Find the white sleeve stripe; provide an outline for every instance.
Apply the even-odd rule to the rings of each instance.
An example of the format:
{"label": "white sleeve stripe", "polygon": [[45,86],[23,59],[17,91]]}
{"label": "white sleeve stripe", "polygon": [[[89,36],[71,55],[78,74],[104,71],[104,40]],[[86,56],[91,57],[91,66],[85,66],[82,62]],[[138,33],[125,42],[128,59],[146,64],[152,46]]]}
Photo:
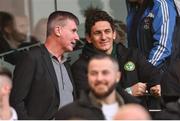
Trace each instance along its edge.
{"label": "white sleeve stripe", "polygon": [[[163,46],[159,47],[158,48],[154,55],[152,59],[153,59],[155,60],[151,63],[156,64],[156,61],[160,58],[162,54],[165,49],[164,47],[166,46],[163,44],[167,42],[164,40],[167,40],[167,34],[162,34],[165,36],[161,36],[160,41],[159,40],[160,45],[161,45]],[[158,1],[161,3],[162,13],[163,19],[163,23],[165,23],[165,22],[164,21],[168,18],[164,18],[168,16],[165,15],[169,15],[167,13],[167,8],[166,10],[167,4],[162,2],[165,2],[163,1]],[[168,32],[165,30],[169,28],[166,26],[168,25],[164,24],[164,26],[162,26],[161,31],[164,33]]]}
{"label": "white sleeve stripe", "polygon": [[[169,19],[169,15],[167,3],[163,0],[158,0],[156,1],[160,2],[162,10],[163,22],[164,24],[161,29],[161,33],[163,33],[161,37],[160,38],[159,42],[161,46],[160,45],[150,61],[154,66],[157,62],[157,60],[159,60],[165,50],[166,45],[168,38],[168,33],[169,21],[168,17]],[[167,22],[164,21],[167,20]]]}

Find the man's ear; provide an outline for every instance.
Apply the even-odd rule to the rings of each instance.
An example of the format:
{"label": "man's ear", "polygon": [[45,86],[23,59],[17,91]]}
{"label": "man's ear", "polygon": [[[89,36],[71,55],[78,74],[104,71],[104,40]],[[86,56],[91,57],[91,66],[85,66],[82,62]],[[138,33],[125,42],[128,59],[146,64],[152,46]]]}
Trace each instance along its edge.
{"label": "man's ear", "polygon": [[54,28],[54,32],[56,36],[60,37],[61,36],[62,28],[62,27],[58,25]]}
{"label": "man's ear", "polygon": [[92,43],[89,35],[86,35],[86,39],[88,43]]}

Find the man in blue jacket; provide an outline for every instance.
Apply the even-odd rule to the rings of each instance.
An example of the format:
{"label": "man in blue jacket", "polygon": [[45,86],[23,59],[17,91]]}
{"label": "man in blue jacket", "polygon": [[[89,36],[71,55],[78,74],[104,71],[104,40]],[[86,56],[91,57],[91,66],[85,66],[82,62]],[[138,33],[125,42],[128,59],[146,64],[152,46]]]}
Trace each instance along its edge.
{"label": "man in blue jacket", "polygon": [[176,9],[175,11],[173,0],[128,0],[127,4],[128,8],[127,27],[128,25],[128,46],[130,47],[137,48],[144,53],[150,63],[151,63],[159,68],[161,68],[171,54],[172,44],[172,38],[175,24],[176,16]]}

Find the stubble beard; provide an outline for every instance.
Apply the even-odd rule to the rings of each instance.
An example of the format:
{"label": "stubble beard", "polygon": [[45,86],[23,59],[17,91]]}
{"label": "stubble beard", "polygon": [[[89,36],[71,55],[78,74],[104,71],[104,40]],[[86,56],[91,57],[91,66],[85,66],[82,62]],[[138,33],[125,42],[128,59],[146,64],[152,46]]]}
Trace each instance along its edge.
{"label": "stubble beard", "polygon": [[91,91],[96,98],[99,99],[103,99],[107,97],[116,89],[117,83],[113,83],[115,84],[111,85],[111,87],[107,89],[108,90],[103,93],[99,93],[95,91],[92,87],[90,87]]}

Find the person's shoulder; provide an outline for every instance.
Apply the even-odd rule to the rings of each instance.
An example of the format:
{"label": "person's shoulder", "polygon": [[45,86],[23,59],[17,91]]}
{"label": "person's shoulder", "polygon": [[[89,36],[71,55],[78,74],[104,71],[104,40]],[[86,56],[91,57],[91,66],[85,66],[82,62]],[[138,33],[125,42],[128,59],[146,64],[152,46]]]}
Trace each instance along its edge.
{"label": "person's shoulder", "polygon": [[157,5],[166,4],[167,3],[166,0],[153,0],[154,4],[154,6]]}
{"label": "person's shoulder", "polygon": [[163,9],[165,7],[170,6],[174,6],[173,0],[155,0],[153,1],[154,3],[154,7],[152,8],[156,9],[159,8]]}
{"label": "person's shoulder", "polygon": [[76,68],[76,69],[83,66],[86,66],[87,62],[88,64],[88,59],[86,59],[83,55],[79,55],[81,56],[71,65],[72,68]]}
{"label": "person's shoulder", "polygon": [[117,46],[117,50],[122,52],[126,52],[127,54],[130,53],[139,53],[137,48],[129,47],[127,47],[120,43],[119,43],[115,46]]}
{"label": "person's shoulder", "polygon": [[39,45],[35,46],[29,49],[26,53],[28,56],[33,56],[34,57],[38,56],[42,53],[48,53],[48,52],[44,45]]}
{"label": "person's shoulder", "polygon": [[60,113],[62,112],[65,112],[70,110],[74,110],[72,108],[77,106],[78,102],[77,104],[77,101],[75,101],[66,105],[59,109],[61,110],[57,111]]}
{"label": "person's shoulder", "polygon": [[79,67],[81,64],[82,60],[83,59],[79,58],[72,64],[72,68],[77,67]]}
{"label": "person's shoulder", "polygon": [[128,48],[121,44],[118,44],[117,46],[117,50],[118,54],[119,54],[124,57],[127,58],[133,58],[133,61],[136,57],[137,58],[142,56],[141,50],[140,52],[137,48],[128,47]]}
{"label": "person's shoulder", "polygon": [[[166,0],[153,0],[153,4],[154,2],[152,9],[153,12],[156,13],[160,12],[163,6],[164,6],[167,4]],[[166,6],[166,7],[167,7],[168,6]]]}
{"label": "person's shoulder", "polygon": [[55,117],[56,120],[66,120],[72,116],[78,109],[78,104],[76,100],[75,102],[73,102],[64,106],[61,108],[59,108],[61,109],[57,111],[54,117]]}
{"label": "person's shoulder", "polygon": [[40,47],[41,49],[43,45],[38,45],[36,46],[35,46],[29,49],[29,53],[32,53],[40,50]]}
{"label": "person's shoulder", "polygon": [[40,48],[42,47],[38,46],[35,46],[33,47],[28,50],[23,52],[23,55],[22,60],[26,60],[29,59],[32,60],[30,59],[34,60],[36,58],[40,58],[41,49]]}
{"label": "person's shoulder", "polygon": [[119,44],[116,44],[117,53],[121,55],[123,54],[124,55],[128,54],[129,50],[130,49],[126,47],[121,43],[117,43]]}
{"label": "person's shoulder", "polygon": [[153,0],[154,3],[158,3],[162,4],[173,3],[175,1],[173,0]]}

